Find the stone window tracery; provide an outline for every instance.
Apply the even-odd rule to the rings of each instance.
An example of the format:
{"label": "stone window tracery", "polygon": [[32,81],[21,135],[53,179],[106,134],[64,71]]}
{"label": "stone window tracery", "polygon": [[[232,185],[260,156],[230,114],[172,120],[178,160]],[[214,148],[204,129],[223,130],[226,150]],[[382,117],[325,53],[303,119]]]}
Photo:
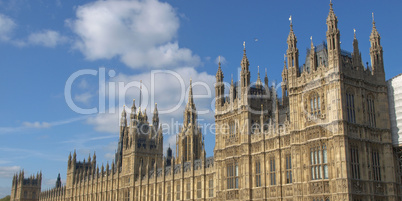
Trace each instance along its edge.
{"label": "stone window tracery", "polygon": [[286,156],[286,182],[287,184],[292,183],[292,166],[291,155],[289,154],[287,155]]}
{"label": "stone window tracery", "polygon": [[260,161],[258,161],[255,163],[255,167],[256,175],[255,177],[256,187],[261,187],[261,165]]}
{"label": "stone window tracery", "polygon": [[232,163],[227,165],[227,189],[236,189],[240,186],[238,186],[239,182],[239,178],[238,163],[236,162]]}
{"label": "stone window tracery", "polygon": [[311,176],[312,180],[327,179],[328,179],[328,167],[327,162],[328,164],[327,157],[327,148],[325,144],[321,146],[317,146],[310,149],[310,158]]}
{"label": "stone window tracery", "polygon": [[367,97],[367,105],[368,121],[370,126],[372,127],[376,127],[376,122],[375,107],[373,95],[372,97],[371,95]]}
{"label": "stone window tracery", "polygon": [[276,172],[275,162],[275,158],[271,158],[270,161],[270,184],[272,185],[276,185],[276,174],[275,170]]}
{"label": "stone window tracery", "polygon": [[355,114],[355,109],[354,94],[352,92],[348,92],[346,93],[346,97],[347,109],[348,121],[352,123],[356,123]]}

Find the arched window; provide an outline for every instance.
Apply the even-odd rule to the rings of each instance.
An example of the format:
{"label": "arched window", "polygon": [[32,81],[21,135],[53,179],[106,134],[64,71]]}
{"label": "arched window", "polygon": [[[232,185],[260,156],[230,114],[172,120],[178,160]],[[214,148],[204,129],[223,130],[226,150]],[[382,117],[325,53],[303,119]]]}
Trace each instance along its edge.
{"label": "arched window", "polygon": [[327,148],[325,144],[321,145],[323,146],[312,147],[310,150],[310,160],[311,176],[312,180],[324,179],[328,179],[328,167],[327,162],[328,164],[327,155]]}
{"label": "arched window", "polygon": [[311,117],[315,117],[316,118],[320,116],[321,114],[321,100],[320,96],[317,93],[313,94],[310,98],[310,113]]}
{"label": "arched window", "polygon": [[238,189],[239,187],[239,171],[238,164],[239,163],[235,162],[227,165],[227,189]]}
{"label": "arched window", "polygon": [[230,138],[234,138],[236,135],[237,130],[236,127],[236,123],[234,121],[230,121],[229,124],[229,136]]}
{"label": "arched window", "polygon": [[348,121],[352,123],[356,123],[355,114],[354,96],[355,95],[351,92],[347,92],[346,95],[346,101],[347,109]]}
{"label": "arched window", "polygon": [[374,100],[373,96],[369,95],[367,98],[367,106],[368,118],[368,122],[371,127],[375,127],[376,126],[376,122],[375,109]]}

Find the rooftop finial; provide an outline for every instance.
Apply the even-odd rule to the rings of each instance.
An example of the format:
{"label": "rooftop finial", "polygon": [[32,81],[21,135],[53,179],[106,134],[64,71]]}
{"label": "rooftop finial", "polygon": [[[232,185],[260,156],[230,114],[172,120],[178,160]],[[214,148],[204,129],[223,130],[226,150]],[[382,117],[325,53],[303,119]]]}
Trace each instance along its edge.
{"label": "rooftop finial", "polygon": [[244,52],[246,49],[246,44],[244,40],[243,42]]}
{"label": "rooftop finial", "polygon": [[356,39],[356,29],[353,29],[354,33],[354,39]]}
{"label": "rooftop finial", "polygon": [[333,10],[333,7],[332,0],[330,0],[330,10]]}
{"label": "rooftop finial", "polygon": [[372,19],[373,27],[375,27],[375,22],[374,13],[372,11]]}
{"label": "rooftop finial", "polygon": [[260,73],[259,68],[259,66],[257,66],[258,70],[258,75]]}
{"label": "rooftop finial", "polygon": [[292,18],[291,14],[289,18],[290,26],[291,30],[293,30]]}

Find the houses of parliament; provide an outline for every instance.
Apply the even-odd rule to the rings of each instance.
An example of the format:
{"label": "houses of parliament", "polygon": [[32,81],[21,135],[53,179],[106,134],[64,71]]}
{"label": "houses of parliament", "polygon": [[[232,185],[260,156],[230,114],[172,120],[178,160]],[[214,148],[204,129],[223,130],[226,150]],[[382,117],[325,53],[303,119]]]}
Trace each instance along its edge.
{"label": "houses of parliament", "polygon": [[316,45],[312,42],[303,65],[299,65],[299,52],[292,22],[287,40],[287,51],[282,73],[282,97],[278,98],[274,87],[269,87],[267,74],[262,81],[259,74],[255,82],[250,81],[249,61],[244,47],[239,81],[231,81],[230,88],[225,88],[223,81],[224,74],[219,63],[216,75],[215,94],[215,122],[216,126],[214,156],[206,157],[202,133],[197,121],[197,112],[190,83],[188,100],[184,113],[184,121],[177,138],[175,157],[170,147],[164,155],[162,127],[160,127],[157,106],[154,110],[152,120],[133,102],[130,115],[124,109],[121,115],[119,140],[115,160],[109,165],[98,167],[95,156],[78,162],[76,152],[68,157],[66,184],[62,185],[59,175],[55,188],[41,192],[41,174],[25,178],[23,171],[14,176],[12,183],[11,201],[33,200],[48,201],[120,201],[233,200],[333,201],[394,201],[402,199],[401,168],[391,137],[389,109],[382,48],[374,19],[370,39],[371,67],[363,65],[356,34],[353,41],[353,51],[349,52],[341,49],[338,21],[331,2],[327,20],[326,42]]}

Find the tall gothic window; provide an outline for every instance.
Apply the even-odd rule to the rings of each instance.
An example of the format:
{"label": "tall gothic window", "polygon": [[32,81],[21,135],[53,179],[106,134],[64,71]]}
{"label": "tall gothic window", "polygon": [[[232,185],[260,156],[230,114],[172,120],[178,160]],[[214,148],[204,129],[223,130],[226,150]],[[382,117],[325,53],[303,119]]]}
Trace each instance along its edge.
{"label": "tall gothic window", "polygon": [[190,182],[187,182],[186,187],[186,199],[190,199],[191,193],[191,187]]}
{"label": "tall gothic window", "polygon": [[169,183],[167,186],[166,192],[167,190],[166,195],[167,193],[167,201],[171,201],[171,186]]}
{"label": "tall gothic window", "polygon": [[373,179],[376,181],[381,181],[381,177],[380,162],[379,154],[378,150],[375,150],[375,148],[372,152],[372,163],[373,175]]}
{"label": "tall gothic window", "polygon": [[234,121],[230,121],[229,124],[229,136],[232,138],[236,136],[236,131],[237,133],[236,128],[236,123]]}
{"label": "tall gothic window", "polygon": [[158,195],[158,201],[162,201],[162,186],[163,185],[159,184]]}
{"label": "tall gothic window", "polygon": [[287,155],[286,156],[286,182],[287,184],[292,183],[292,166],[291,155],[289,154]]}
{"label": "tall gothic window", "polygon": [[261,165],[260,161],[257,161],[255,166],[256,174],[255,179],[256,183],[256,187],[261,187]]}
{"label": "tall gothic window", "polygon": [[367,99],[367,104],[368,118],[369,124],[371,127],[375,127],[376,125],[376,118],[375,113],[374,100],[372,96],[369,96]]}
{"label": "tall gothic window", "polygon": [[317,94],[315,94],[310,97],[310,113],[311,117],[319,117],[321,114],[321,100],[319,95]]}
{"label": "tall gothic window", "polygon": [[209,197],[213,197],[213,189],[214,191],[213,186],[213,180],[214,179],[210,178],[209,183]]}
{"label": "tall gothic window", "polygon": [[180,200],[180,184],[177,184],[176,189],[176,200]]}
{"label": "tall gothic window", "polygon": [[311,148],[310,151],[310,160],[311,172],[311,176],[312,180],[324,179],[328,179],[328,174],[327,155],[327,149],[325,143],[324,145]]}
{"label": "tall gothic window", "polygon": [[150,199],[148,200],[153,201],[154,196],[153,187],[152,186],[148,187],[150,188],[150,197],[149,195]]}
{"label": "tall gothic window", "polygon": [[352,93],[351,93],[347,93],[346,95],[347,107],[348,121],[352,123],[356,123],[355,114],[354,96]]}
{"label": "tall gothic window", "polygon": [[360,179],[360,175],[359,158],[359,152],[357,147],[352,147],[351,150],[351,166],[352,178],[355,179]]}
{"label": "tall gothic window", "polygon": [[198,181],[197,184],[197,198],[201,198],[202,194],[201,183],[201,181]]}
{"label": "tall gothic window", "polygon": [[238,187],[239,172],[238,171],[238,164],[239,163],[235,162],[228,165],[227,166],[227,189],[237,189]]}
{"label": "tall gothic window", "polygon": [[275,158],[271,158],[270,161],[270,175],[271,185],[276,185],[276,177],[275,168],[276,170],[275,165]]}

